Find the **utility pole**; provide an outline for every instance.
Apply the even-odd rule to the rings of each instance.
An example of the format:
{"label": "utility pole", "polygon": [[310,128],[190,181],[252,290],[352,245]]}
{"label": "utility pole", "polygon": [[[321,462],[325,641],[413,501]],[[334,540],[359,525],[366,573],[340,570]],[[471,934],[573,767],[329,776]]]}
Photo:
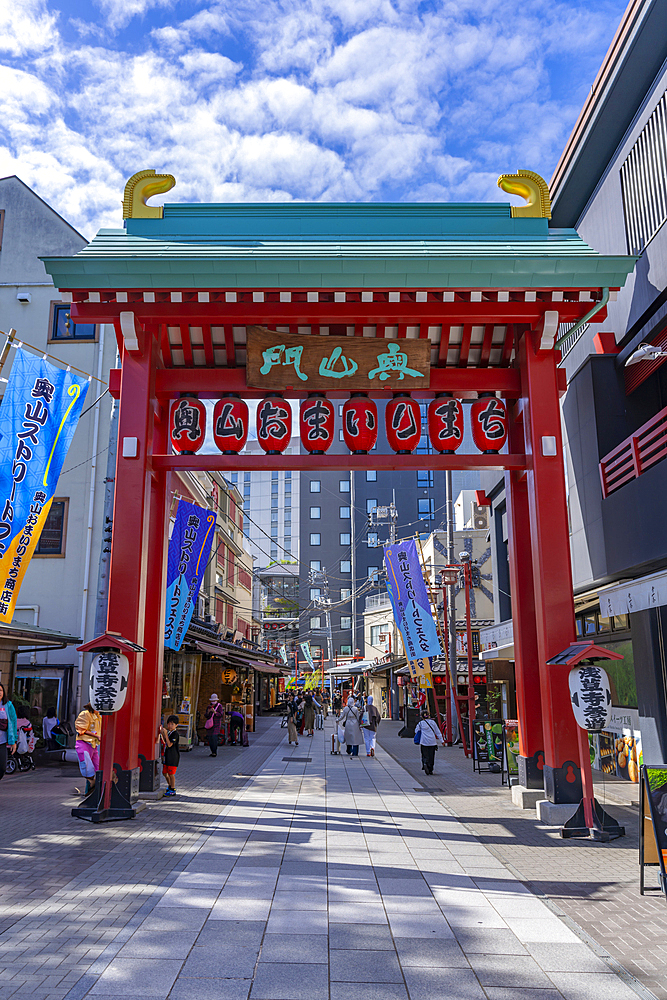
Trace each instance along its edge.
{"label": "utility pole", "polygon": [[[451,681],[451,703],[447,710],[452,720],[452,737],[455,743],[460,734],[456,731],[458,727],[455,698],[458,692],[457,685],[456,604],[456,584],[452,583],[449,587],[447,606],[448,610],[449,660],[449,665]],[[447,559],[450,566],[456,565],[457,560],[455,554],[453,491],[452,471],[448,470],[445,477],[446,495],[445,499]]]}
{"label": "utility pole", "polygon": [[327,658],[330,663],[330,667],[334,667],[333,658],[333,649],[330,611],[331,601],[329,593],[329,587],[326,569],[322,570],[317,570],[311,569],[309,572],[309,583],[313,586],[321,587],[322,591],[322,596],[315,599],[315,604],[324,609],[326,626],[324,630],[320,629],[313,630],[313,634],[320,638],[325,634],[327,641]]}
{"label": "utility pole", "polygon": [[351,610],[352,614],[351,618],[352,630],[351,642],[352,648],[352,656],[354,657],[357,646],[356,642],[357,634],[357,603],[356,592],[357,588],[356,573],[356,542],[355,519],[355,473],[351,469],[350,474],[350,528],[351,554],[350,558],[351,564]]}

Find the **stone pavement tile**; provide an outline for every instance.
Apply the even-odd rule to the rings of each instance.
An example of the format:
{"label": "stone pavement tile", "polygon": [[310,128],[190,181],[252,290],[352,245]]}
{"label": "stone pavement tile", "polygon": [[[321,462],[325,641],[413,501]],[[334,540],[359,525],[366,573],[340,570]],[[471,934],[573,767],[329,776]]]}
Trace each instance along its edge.
{"label": "stone pavement tile", "polygon": [[345,982],[338,983],[332,982],[330,986],[330,1000],[408,1000],[408,995],[404,984],[398,984],[378,983],[371,988],[365,983],[356,984]]}
{"label": "stone pavement tile", "polygon": [[[175,983],[169,995],[169,1000],[247,1000],[252,980],[248,979],[228,979],[215,981],[210,979],[200,980],[195,978],[183,979],[178,978]],[[124,996],[121,1000],[128,1000]]]}
{"label": "stone pavement tile", "polygon": [[[266,929],[267,933],[289,934],[296,933],[303,933],[306,923],[302,914],[297,911],[276,910],[271,912]],[[307,928],[309,934],[327,934],[327,911],[308,911]]]}
{"label": "stone pavement tile", "polygon": [[283,890],[275,892],[273,899],[272,911],[284,909],[303,911],[313,910],[326,909],[327,905],[327,896],[326,887],[323,887],[323,891],[319,892],[298,892]]}
{"label": "stone pavement tile", "polygon": [[420,896],[432,898],[431,890],[419,873],[417,878],[387,878],[382,872],[378,871],[377,880],[381,892],[389,895]]}
{"label": "stone pavement tile", "polygon": [[454,933],[465,955],[480,954],[489,954],[526,955],[527,949],[511,930],[488,928],[456,927]]}
{"label": "stone pavement tile", "polygon": [[566,1000],[637,1000],[637,993],[627,985],[614,974],[600,975],[596,973],[550,973],[549,977],[555,986],[561,993]]}
{"label": "stone pavement tile", "polygon": [[250,995],[252,1000],[329,1000],[329,984],[327,968],[321,964],[308,964],[301,962],[294,964],[276,964],[259,962]]}
{"label": "stone pavement tile", "polygon": [[209,920],[244,920],[251,921],[266,920],[269,914],[271,899],[256,899],[245,897],[228,896],[226,897],[220,896],[210,911]]}
{"label": "stone pavement tile", "polygon": [[387,916],[382,902],[351,901],[347,902],[330,902],[328,912],[330,922],[362,924],[386,924]]}
{"label": "stone pavement tile", "polygon": [[201,887],[220,890],[222,889],[228,877],[227,873],[213,872],[192,872],[188,871],[178,875],[173,884],[173,887]]}
{"label": "stone pavement tile", "polygon": [[280,874],[287,877],[305,875],[313,875],[318,876],[323,879],[327,876],[327,865],[323,860],[321,862],[288,862],[281,865]]}
{"label": "stone pavement tile", "polygon": [[434,968],[468,968],[469,963],[455,939],[438,939],[397,937],[395,943],[400,963],[404,967],[410,966]]}
{"label": "stone pavement tile", "polygon": [[180,974],[181,978],[195,977],[205,979],[229,978],[238,979],[252,979],[259,952],[259,947],[240,947],[236,946],[233,950],[224,948],[223,942],[223,950],[200,946],[193,948],[182,968]]}
{"label": "stone pavement tile", "polygon": [[376,876],[380,882],[390,883],[396,881],[409,881],[414,880],[423,883],[423,877],[421,872],[416,865],[412,867],[408,864],[396,867],[375,864],[374,867]]}
{"label": "stone pavement tile", "polygon": [[217,951],[222,947],[255,947],[259,949],[266,926],[266,921],[238,920],[208,920],[201,931],[197,939],[197,946],[213,949]]}
{"label": "stone pavement tile", "polygon": [[156,908],[167,907],[180,907],[195,908],[199,907],[209,909],[215,901],[219,893],[219,889],[209,889],[202,887],[174,887],[167,890],[159,901]]}
{"label": "stone pavement tile", "polygon": [[156,932],[142,927],[134,932],[126,944],[118,952],[118,958],[185,959],[197,938],[198,930],[187,931],[181,930],[176,934]]}
{"label": "stone pavement tile", "polygon": [[517,895],[511,896],[498,896],[492,896],[489,901],[498,913],[507,918],[519,918],[542,919],[552,916],[552,914],[541,900],[534,897]]}
{"label": "stone pavement tile", "polygon": [[391,931],[394,938],[405,937],[411,938],[442,939],[453,939],[454,935],[452,930],[442,916],[436,918],[429,915],[424,915],[400,912],[400,913],[393,912],[388,914]]}
{"label": "stone pavement tile", "polygon": [[[537,989],[522,987],[519,995],[521,1000],[563,1000],[562,994],[554,989]],[[492,987],[486,986],[485,991],[488,1000],[517,1000],[517,991],[515,987]],[[170,999],[174,996],[172,992]]]}
{"label": "stone pavement tile", "polygon": [[430,914],[434,916],[440,916],[441,912],[437,902],[432,896],[412,895],[408,896],[402,895],[383,895],[382,900],[387,912],[406,912],[424,914]]}
{"label": "stone pavement tile", "polygon": [[457,968],[428,968],[404,967],[405,980],[411,1000],[433,1000],[437,997],[456,998],[456,1000],[486,1000],[484,993],[477,979],[471,969]]}
{"label": "stone pavement tile", "polygon": [[118,995],[134,994],[138,996],[166,996],[178,975],[182,965],[181,960],[166,960],[115,958],[107,967],[90,991],[90,995],[107,994],[115,990]]}
{"label": "stone pavement tile", "polygon": [[394,944],[388,924],[358,924],[352,925],[345,923],[329,923],[329,946],[331,950],[343,949],[347,950],[394,951]]}
{"label": "stone pavement tile", "polygon": [[490,904],[491,900],[479,891],[473,886],[470,888],[446,888],[442,886],[432,886],[431,889],[433,896],[441,907],[445,910],[447,906],[486,907]]}
{"label": "stone pavement tile", "polygon": [[441,908],[448,922],[453,927],[483,927],[503,929],[508,926],[502,916],[491,906],[456,906],[448,905]]}
{"label": "stone pavement tile", "polygon": [[520,989],[525,988],[531,988],[538,989],[551,987],[551,982],[547,976],[540,968],[532,957],[514,956],[497,955],[470,955],[468,959],[482,986],[500,986]]}
{"label": "stone pavement tile", "polygon": [[583,942],[571,942],[566,944],[552,943],[526,943],[526,949],[545,972],[577,972],[607,974],[610,967],[600,958]]}
{"label": "stone pavement tile", "polygon": [[286,963],[298,963],[307,958],[308,964],[327,964],[329,959],[329,952],[327,936],[323,934],[275,934],[267,933],[264,937],[261,950],[261,958],[263,962]]}
{"label": "stone pavement tile", "polygon": [[371,984],[378,983],[403,983],[403,978],[396,954],[384,951],[361,952],[357,950],[336,950],[331,952],[330,961],[330,978],[332,982],[354,982]]}
{"label": "stone pavement tile", "polygon": [[515,935],[524,943],[535,942],[568,943],[577,944],[580,940],[556,915],[537,919],[507,917],[506,922]]}

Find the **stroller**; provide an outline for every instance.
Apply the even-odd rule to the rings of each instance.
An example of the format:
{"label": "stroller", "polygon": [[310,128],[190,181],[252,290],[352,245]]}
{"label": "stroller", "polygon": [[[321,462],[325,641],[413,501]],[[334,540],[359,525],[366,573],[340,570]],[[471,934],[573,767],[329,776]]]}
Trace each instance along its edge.
{"label": "stroller", "polygon": [[36,743],[36,738],[33,731],[31,723],[26,718],[22,718],[17,721],[17,747],[15,752],[8,755],[7,764],[7,773],[10,774],[17,770],[22,771],[35,770],[35,764],[32,756]]}

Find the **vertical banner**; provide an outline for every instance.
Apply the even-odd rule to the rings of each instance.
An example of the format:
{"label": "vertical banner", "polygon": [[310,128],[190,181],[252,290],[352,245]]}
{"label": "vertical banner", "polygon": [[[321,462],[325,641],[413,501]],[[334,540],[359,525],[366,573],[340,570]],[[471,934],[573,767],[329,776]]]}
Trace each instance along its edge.
{"label": "vertical banner", "polygon": [[304,642],[300,644],[300,647],[308,664],[313,671],[315,670],[315,667],[310,648],[310,642]]}
{"label": "vertical banner", "polygon": [[384,558],[387,575],[387,587],[396,623],[402,635],[407,659],[411,661],[441,655],[443,651],[432,612],[415,540],[411,539],[403,542],[385,546]]}
{"label": "vertical banner", "polygon": [[88,388],[88,381],[75,373],[59,369],[45,360],[17,349],[8,384],[0,408],[0,622],[11,622],[22,582],[49,513],[64,460],[76,429]]}
{"label": "vertical banner", "polygon": [[286,645],[281,645],[279,652],[282,660],[285,665],[289,664],[288,663]]}
{"label": "vertical banner", "polygon": [[207,565],[213,539],[216,515],[212,512],[182,500],[178,504],[175,522],[168,551],[165,634],[164,646],[174,650],[179,650],[193,614],[204,572]]}

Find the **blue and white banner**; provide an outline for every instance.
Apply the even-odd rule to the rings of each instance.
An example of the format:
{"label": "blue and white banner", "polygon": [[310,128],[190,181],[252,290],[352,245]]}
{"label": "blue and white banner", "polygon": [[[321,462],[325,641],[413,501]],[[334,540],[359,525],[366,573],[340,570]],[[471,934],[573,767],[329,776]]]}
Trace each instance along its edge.
{"label": "blue and white banner", "polygon": [[207,565],[213,539],[216,515],[212,512],[185,501],[181,500],[178,505],[173,531],[169,544],[167,570],[166,615],[164,643],[165,647],[178,651],[181,646],[196,604],[202,579]]}
{"label": "blue and white banner", "polygon": [[407,658],[411,661],[442,654],[442,647],[433,615],[414,538],[407,541],[385,546],[384,551],[384,558],[387,575],[387,587],[396,623],[402,636]]}
{"label": "blue and white banner", "polygon": [[286,645],[282,645],[279,650],[280,656],[284,664],[287,665],[288,663]]}
{"label": "blue and white banner", "polygon": [[316,668],[312,656],[309,642],[304,642],[300,643],[300,647],[307,662],[312,670]]}
{"label": "blue and white banner", "polygon": [[17,598],[28,566],[48,516],[62,467],[78,423],[88,388],[88,380],[73,372],[58,368],[42,358],[18,349],[14,359],[8,384],[0,408],[0,622],[11,623]]}

